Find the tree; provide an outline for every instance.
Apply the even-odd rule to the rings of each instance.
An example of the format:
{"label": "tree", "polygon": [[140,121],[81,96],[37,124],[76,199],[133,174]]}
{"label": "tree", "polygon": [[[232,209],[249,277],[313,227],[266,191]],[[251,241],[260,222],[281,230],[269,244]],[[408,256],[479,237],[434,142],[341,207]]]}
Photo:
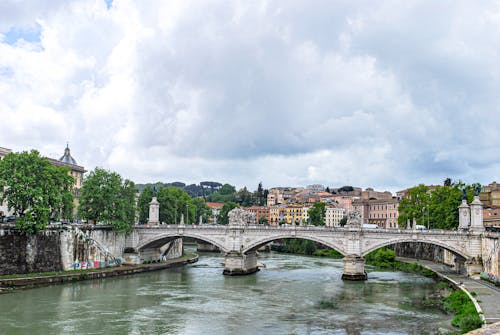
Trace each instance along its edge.
{"label": "tree", "polygon": [[327,186],[325,191],[328,193],[331,193],[331,191],[329,187]]}
{"label": "tree", "polygon": [[97,168],[90,172],[83,185],[80,194],[80,205],[78,211],[80,216],[91,221],[111,224],[116,231],[129,233],[135,220],[135,194],[136,190],[133,182],[128,180],[123,180],[118,173],[108,171],[100,168]]}
{"label": "tree", "polygon": [[408,219],[412,222],[414,217],[418,224],[438,229],[454,229],[458,227],[459,215],[457,207],[461,204],[462,194],[462,189],[466,189],[467,201],[469,202],[473,200],[474,189],[480,184],[475,184],[467,185],[461,182],[452,183],[450,179],[450,186],[439,186],[431,191],[424,185],[419,185],[408,190],[408,196],[401,201],[398,208],[399,214],[398,222],[401,227],[405,227]]}
{"label": "tree", "polygon": [[179,224],[182,214],[184,217],[184,223],[196,223],[196,207],[189,195],[181,189],[173,187],[165,187],[158,190],[158,200],[160,204],[160,212],[159,214],[161,222]]}
{"label": "tree", "polygon": [[233,209],[238,207],[238,205],[236,203],[232,202],[227,202],[229,203],[225,203],[221,209],[217,217],[217,222],[218,224],[227,225],[229,222],[228,213]]}
{"label": "tree", "polygon": [[224,184],[218,191],[208,196],[209,201],[214,202],[224,203],[231,202],[235,202],[237,201],[236,196],[236,190],[234,186],[228,184]]}
{"label": "tree", "polygon": [[308,214],[310,219],[311,224],[318,226],[324,226],[325,224],[326,211],[326,207],[325,203],[321,202],[315,202],[312,207],[308,210]]}
{"label": "tree", "polygon": [[44,229],[51,219],[56,220],[72,213],[73,199],[70,191],[75,179],[68,174],[68,168],[54,166],[46,159],[40,156],[36,149],[30,152],[10,153],[0,162],[0,202],[7,201],[9,209],[13,210],[17,217],[16,226],[22,232],[33,234]]}
{"label": "tree", "polygon": [[142,191],[142,192],[139,197],[137,207],[138,207],[139,217],[139,222],[143,224],[147,224],[149,217],[149,205],[152,200],[153,194],[152,188],[148,187]]}
{"label": "tree", "polygon": [[193,201],[193,203],[196,208],[195,216],[195,220],[199,220],[200,217],[202,217],[202,222],[207,222],[209,217],[211,216],[211,210],[206,204],[204,199],[200,198],[195,198],[191,200]]}
{"label": "tree", "polygon": [[260,217],[258,223],[259,224],[267,225],[268,223],[268,218],[264,216],[262,217]]}
{"label": "tree", "polygon": [[448,187],[452,185],[452,181],[451,178],[446,178],[443,183],[444,186],[448,186]]}
{"label": "tree", "polygon": [[339,223],[341,227],[344,227],[347,223],[347,216],[344,216],[340,221]]}
{"label": "tree", "polygon": [[429,188],[425,185],[421,184],[408,190],[407,198],[402,199],[399,205],[398,210],[399,212],[398,223],[400,227],[406,227],[407,221],[413,222],[413,218],[417,219],[417,223],[423,225],[425,221],[423,216],[426,206],[428,206],[430,202],[430,195]]}
{"label": "tree", "polygon": [[255,203],[254,197],[252,193],[248,191],[246,187],[244,187],[236,193],[236,202],[240,205],[244,207],[248,207],[254,205]]}

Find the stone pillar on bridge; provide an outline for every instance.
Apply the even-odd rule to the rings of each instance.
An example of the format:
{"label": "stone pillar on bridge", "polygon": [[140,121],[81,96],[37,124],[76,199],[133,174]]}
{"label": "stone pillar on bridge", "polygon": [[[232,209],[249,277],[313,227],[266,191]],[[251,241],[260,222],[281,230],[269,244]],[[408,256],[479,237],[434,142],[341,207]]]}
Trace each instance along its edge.
{"label": "stone pillar on bridge", "polygon": [[467,203],[466,199],[463,199],[461,205],[458,207],[459,211],[459,230],[468,230],[470,225],[470,215],[471,217],[470,207]]}
{"label": "stone pillar on bridge", "polygon": [[351,212],[348,216],[348,221],[346,226],[351,228],[347,237],[347,255],[343,258],[344,266],[344,271],[342,275],[342,280],[367,280],[367,275],[365,269],[365,260],[362,254],[362,224],[361,217],[359,212]]}
{"label": "stone pillar on bridge", "polygon": [[476,195],[470,206],[471,214],[471,219],[470,230],[476,232],[484,232],[485,230],[483,222],[483,206],[477,195]]}
{"label": "stone pillar on bridge", "polygon": [[344,257],[343,261],[344,263],[344,271],[341,278],[344,280],[353,280],[357,281],[362,280],[367,280],[367,274],[365,270],[365,261],[364,257],[355,255],[349,255]]}
{"label": "stone pillar on bridge", "polygon": [[254,273],[258,271],[257,260],[258,253],[256,251],[252,251],[245,253],[242,252],[243,239],[242,234],[243,233],[247,223],[253,218],[252,213],[236,208],[228,212],[229,222],[229,233],[227,237],[230,241],[230,251],[225,254],[224,270],[223,275],[244,275]]}
{"label": "stone pillar on bridge", "polygon": [[257,258],[258,254],[254,251],[245,254],[238,252],[231,251],[225,255],[224,269],[223,274],[226,275],[245,275],[254,273],[260,270],[257,265]]}
{"label": "stone pillar on bridge", "polygon": [[153,197],[152,200],[149,205],[149,215],[148,224],[153,225],[158,225],[159,223],[159,205],[160,205],[156,197]]}

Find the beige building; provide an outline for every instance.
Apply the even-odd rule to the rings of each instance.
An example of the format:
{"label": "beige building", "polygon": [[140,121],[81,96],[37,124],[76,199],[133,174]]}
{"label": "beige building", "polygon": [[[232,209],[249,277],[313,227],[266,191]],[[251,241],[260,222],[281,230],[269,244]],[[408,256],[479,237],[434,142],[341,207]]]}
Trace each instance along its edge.
{"label": "beige building", "polygon": [[72,188],[73,198],[74,198],[75,214],[78,207],[78,202],[79,192],[83,184],[84,173],[86,172],[83,166],[78,165],[75,159],[71,155],[70,150],[68,145],[65,149],[64,154],[58,160],[50,158],[47,158],[50,163],[57,166],[61,166],[69,168],[69,173],[74,179],[74,184]]}
{"label": "beige building", "polygon": [[483,218],[484,226],[488,227],[495,226],[500,227],[500,207],[488,207],[483,209]]}
{"label": "beige building", "polygon": [[327,207],[326,209],[325,226],[328,227],[338,227],[340,226],[340,222],[345,215],[346,215],[346,211],[344,208],[334,207]]}
{"label": "beige building", "polygon": [[479,195],[479,197],[484,206],[500,206],[500,184],[498,184],[494,180],[494,182],[488,185],[482,186],[481,191]]}
{"label": "beige building", "polygon": [[260,219],[263,217],[265,217],[268,221],[268,225],[269,223],[269,217],[270,211],[269,207],[261,206],[253,206],[249,207],[243,208],[245,210],[255,214],[256,216],[256,222],[254,223],[258,224]]}
{"label": "beige building", "polygon": [[369,200],[360,199],[353,202],[354,209],[360,212],[363,224],[376,224],[382,228],[397,228],[398,226],[397,220],[399,215],[398,208],[399,200],[395,198],[388,200],[379,200],[375,199]]}
{"label": "beige building", "polygon": [[269,214],[268,221],[270,225],[276,226],[278,225],[280,221],[280,216],[281,218],[283,211],[284,213],[284,207],[282,206],[275,205],[269,207]]}

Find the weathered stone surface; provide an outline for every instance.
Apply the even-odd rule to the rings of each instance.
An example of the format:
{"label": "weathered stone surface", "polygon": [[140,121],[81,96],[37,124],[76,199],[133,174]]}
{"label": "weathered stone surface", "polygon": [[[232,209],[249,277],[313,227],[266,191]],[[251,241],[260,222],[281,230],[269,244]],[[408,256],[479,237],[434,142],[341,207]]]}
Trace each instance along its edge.
{"label": "weathered stone surface", "polygon": [[26,273],[35,272],[41,272],[58,271],[62,270],[62,263],[59,240],[61,232],[57,231],[50,231],[40,232],[33,236],[22,235],[12,230],[6,229],[0,235],[0,274]]}

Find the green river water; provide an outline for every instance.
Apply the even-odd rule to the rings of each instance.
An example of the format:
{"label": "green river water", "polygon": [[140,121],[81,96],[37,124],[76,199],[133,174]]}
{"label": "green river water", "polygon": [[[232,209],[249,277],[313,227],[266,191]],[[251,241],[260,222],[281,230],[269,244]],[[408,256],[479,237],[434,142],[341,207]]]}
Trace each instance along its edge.
{"label": "green river water", "polygon": [[378,272],[369,270],[367,282],[349,282],[341,280],[342,260],[275,253],[261,253],[259,261],[267,266],[255,275],[236,277],[222,276],[222,255],[214,253],[202,253],[197,263],[186,266],[142,274],[24,290],[0,295],[0,334],[179,334],[374,334],[436,334],[439,328],[449,328],[451,318],[438,310],[421,306],[422,298],[437,291],[437,284],[432,280],[418,275],[399,272]]}

